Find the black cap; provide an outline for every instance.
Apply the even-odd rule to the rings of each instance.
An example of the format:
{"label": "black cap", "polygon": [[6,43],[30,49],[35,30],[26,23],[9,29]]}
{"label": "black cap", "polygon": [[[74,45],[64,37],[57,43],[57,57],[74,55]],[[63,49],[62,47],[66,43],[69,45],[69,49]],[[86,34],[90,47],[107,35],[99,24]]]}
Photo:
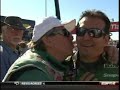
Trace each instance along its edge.
{"label": "black cap", "polygon": [[14,28],[21,30],[25,30],[26,29],[23,25],[22,23],[22,19],[20,17],[14,16],[9,16],[5,18],[3,25],[6,24]]}

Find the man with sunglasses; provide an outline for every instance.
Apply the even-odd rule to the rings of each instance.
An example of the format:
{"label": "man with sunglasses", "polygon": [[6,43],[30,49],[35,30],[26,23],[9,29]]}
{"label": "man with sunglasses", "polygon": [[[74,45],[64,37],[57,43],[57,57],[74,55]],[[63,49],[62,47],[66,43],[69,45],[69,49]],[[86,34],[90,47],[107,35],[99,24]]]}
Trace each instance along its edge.
{"label": "man with sunglasses", "polygon": [[36,25],[33,31],[33,36],[31,41],[28,45],[32,48],[29,50],[14,62],[14,63],[10,68],[7,73],[4,79],[3,78],[3,82],[8,81],[62,81],[63,79],[64,73],[68,70],[68,66],[67,66],[63,63],[65,59],[73,54],[73,51],[72,36],[69,31],[70,31],[76,28],[75,27],[76,22],[77,21],[73,20],[71,22],[64,24],[62,24],[60,20],[54,17],[48,17],[44,19],[40,24]]}
{"label": "man with sunglasses", "polygon": [[22,23],[22,19],[20,17],[14,16],[9,16],[5,18],[4,22],[1,21],[1,27],[2,35],[1,33],[2,37],[2,40],[0,41],[0,45],[3,50],[0,52],[1,69],[1,82],[3,78],[7,72],[7,71],[9,68],[13,63],[20,55],[19,50],[16,49],[18,48],[16,48],[19,42],[21,42],[24,30],[25,30],[25,28]]}
{"label": "man with sunglasses", "polygon": [[95,10],[90,10],[83,12],[78,22],[76,30],[76,41],[78,49],[78,52],[72,57],[75,59],[73,59],[76,71],[76,76],[75,80],[88,81],[96,81],[94,80],[103,81],[118,81],[119,76],[118,73],[118,65],[111,62],[111,61],[104,49],[108,44],[110,36],[110,22],[108,18],[103,12]]}

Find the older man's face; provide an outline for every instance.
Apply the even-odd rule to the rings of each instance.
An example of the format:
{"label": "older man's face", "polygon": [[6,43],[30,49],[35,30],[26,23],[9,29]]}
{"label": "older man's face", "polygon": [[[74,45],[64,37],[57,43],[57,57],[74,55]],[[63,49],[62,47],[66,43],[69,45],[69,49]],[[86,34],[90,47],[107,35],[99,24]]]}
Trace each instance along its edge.
{"label": "older man's face", "polygon": [[23,30],[22,30],[17,29],[16,31],[16,29],[9,26],[8,26],[6,30],[4,30],[3,39],[5,42],[11,45],[15,45],[15,46],[22,40],[23,34]]}
{"label": "older man's face", "polygon": [[[104,47],[108,44],[108,36],[104,36],[103,34],[102,36],[95,38],[97,37],[93,37],[95,36],[91,34],[93,33],[86,33],[82,35],[81,34],[76,37],[76,39],[79,51],[80,51],[80,54],[86,57],[88,56],[89,57],[99,56],[103,51]],[[103,30],[105,26],[105,25],[104,21],[98,18],[95,18],[85,17],[81,19],[79,23],[80,27],[82,28],[86,28],[86,30],[89,30],[94,28],[95,29]]]}

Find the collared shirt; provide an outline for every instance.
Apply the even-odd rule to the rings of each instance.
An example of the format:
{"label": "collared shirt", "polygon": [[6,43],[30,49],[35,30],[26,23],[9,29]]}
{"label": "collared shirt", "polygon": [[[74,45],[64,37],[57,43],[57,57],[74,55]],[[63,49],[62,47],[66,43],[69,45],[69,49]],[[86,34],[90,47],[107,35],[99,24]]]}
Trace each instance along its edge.
{"label": "collared shirt", "polygon": [[1,68],[1,82],[7,72],[9,68],[19,56],[19,53],[16,51],[15,51],[2,41],[0,42],[0,46],[2,50],[1,49],[0,54]]}
{"label": "collared shirt", "polygon": [[116,64],[111,63],[106,54],[105,53],[101,54],[100,59],[93,63],[87,63],[83,62],[83,60],[81,61],[79,56],[79,52],[78,51],[75,55],[76,57],[75,59],[79,62],[76,62],[76,67],[77,71],[76,76],[76,80],[80,81],[80,78],[87,72],[93,73],[94,74],[96,79],[99,81],[118,81],[119,77],[119,73],[118,75],[119,71],[118,67],[120,67]]}

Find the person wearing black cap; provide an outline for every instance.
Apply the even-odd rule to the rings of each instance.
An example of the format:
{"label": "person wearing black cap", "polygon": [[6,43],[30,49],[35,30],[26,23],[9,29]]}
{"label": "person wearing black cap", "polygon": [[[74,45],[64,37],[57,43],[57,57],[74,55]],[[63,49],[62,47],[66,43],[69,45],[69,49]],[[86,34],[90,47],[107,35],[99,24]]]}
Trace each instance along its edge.
{"label": "person wearing black cap", "polygon": [[17,49],[16,48],[19,42],[21,42],[23,35],[23,31],[24,33],[25,28],[22,23],[22,19],[20,17],[14,16],[8,16],[10,17],[6,17],[3,23],[1,20],[1,30],[2,40],[0,42],[1,42],[0,45],[2,47],[2,51],[0,53],[1,60],[0,58],[1,64],[1,82],[4,77],[6,73],[9,68],[13,63],[19,56],[19,53]]}

